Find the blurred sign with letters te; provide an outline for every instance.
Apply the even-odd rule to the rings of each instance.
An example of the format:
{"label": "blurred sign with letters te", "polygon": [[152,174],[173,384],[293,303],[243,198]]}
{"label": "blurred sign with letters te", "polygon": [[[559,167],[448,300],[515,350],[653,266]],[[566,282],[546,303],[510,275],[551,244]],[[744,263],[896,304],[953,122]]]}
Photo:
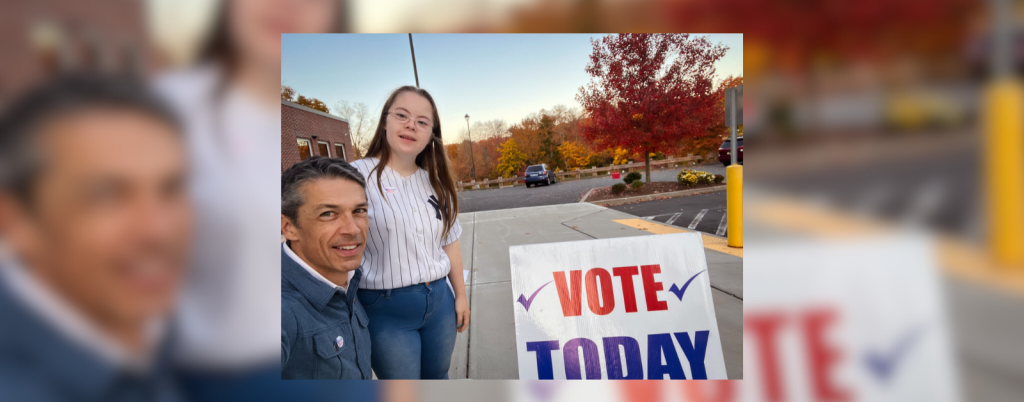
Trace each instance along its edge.
{"label": "blurred sign with letters te", "polygon": [[793,241],[762,243],[747,252],[758,256],[747,261],[744,278],[749,285],[745,291],[743,401],[959,401],[959,390],[949,331],[932,241],[926,235],[900,234],[859,240]]}

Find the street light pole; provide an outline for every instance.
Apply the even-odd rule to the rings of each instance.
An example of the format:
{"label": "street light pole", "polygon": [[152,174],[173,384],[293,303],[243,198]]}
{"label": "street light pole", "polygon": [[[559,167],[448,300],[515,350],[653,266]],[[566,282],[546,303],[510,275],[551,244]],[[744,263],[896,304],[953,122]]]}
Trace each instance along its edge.
{"label": "street light pole", "polygon": [[473,153],[472,141],[470,128],[469,121],[470,117],[466,113],[465,118],[467,122],[467,133],[469,137],[470,148],[471,166],[471,174],[474,181],[475,179],[475,163]]}
{"label": "street light pole", "polygon": [[409,38],[410,48],[414,70],[414,74],[417,88],[419,88],[418,71],[417,71],[415,55],[412,37],[410,32],[408,35]]}

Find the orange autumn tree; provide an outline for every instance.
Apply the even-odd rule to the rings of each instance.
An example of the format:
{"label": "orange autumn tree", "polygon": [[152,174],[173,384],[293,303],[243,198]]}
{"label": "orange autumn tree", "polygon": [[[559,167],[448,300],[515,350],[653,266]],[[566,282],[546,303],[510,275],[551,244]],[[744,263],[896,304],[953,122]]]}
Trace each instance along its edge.
{"label": "orange autumn tree", "polygon": [[324,102],[316,98],[308,98],[302,95],[298,95],[295,103],[309,108],[327,113],[331,112]]}
{"label": "orange autumn tree", "polygon": [[592,153],[587,146],[579,142],[573,141],[564,141],[558,148],[558,150],[565,161],[567,169],[580,168],[584,168],[590,165]]}
{"label": "orange autumn tree", "polygon": [[[716,112],[718,116],[712,122],[704,134],[686,138],[679,142],[680,155],[690,153],[696,156],[703,158],[716,151],[722,143],[730,134],[729,130],[725,123],[724,109],[725,89],[741,85],[743,85],[743,76],[730,76],[722,80],[716,90],[717,101]],[[737,127],[737,135],[742,135],[744,125],[740,124]]]}
{"label": "orange autumn tree", "polygon": [[509,138],[499,146],[500,151],[499,164],[497,167],[498,174],[502,177],[512,177],[517,175],[520,170],[526,163],[526,154],[519,150],[517,143],[513,138]]}

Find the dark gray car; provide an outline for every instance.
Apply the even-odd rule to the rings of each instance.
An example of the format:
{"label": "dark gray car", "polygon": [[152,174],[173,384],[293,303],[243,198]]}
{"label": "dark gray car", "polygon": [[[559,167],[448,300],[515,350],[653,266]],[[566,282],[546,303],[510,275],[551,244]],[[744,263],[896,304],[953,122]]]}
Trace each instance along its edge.
{"label": "dark gray car", "polygon": [[556,179],[555,172],[545,164],[541,164],[537,165],[532,165],[527,168],[524,180],[528,188],[534,185],[538,185],[542,183],[548,185],[556,183]]}

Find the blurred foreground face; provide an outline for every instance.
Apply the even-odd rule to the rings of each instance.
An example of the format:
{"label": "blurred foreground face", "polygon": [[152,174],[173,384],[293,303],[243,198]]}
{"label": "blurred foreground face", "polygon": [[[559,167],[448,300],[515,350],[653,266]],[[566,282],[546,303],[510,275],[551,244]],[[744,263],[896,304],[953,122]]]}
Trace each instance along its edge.
{"label": "blurred foreground face", "polygon": [[325,274],[338,274],[357,269],[361,264],[368,228],[367,202],[364,188],[357,183],[347,179],[318,179],[301,185],[304,203],[298,210],[298,222],[293,224],[288,218],[282,216],[282,228],[286,238],[290,241],[292,250],[310,266]]}
{"label": "blurred foreground face", "polygon": [[337,9],[337,0],[236,0],[230,2],[228,21],[231,41],[238,46],[244,62],[253,62],[263,64],[270,63],[277,67],[280,62],[280,34],[285,33],[316,33],[329,32],[336,19]]}
{"label": "blurred foreground face", "polygon": [[43,125],[39,132],[39,148],[44,156],[43,169],[37,179],[28,205],[7,200],[9,223],[4,234],[25,266],[92,318],[107,323],[128,323],[169,312],[182,277],[191,223],[191,210],[186,191],[186,160],[180,135],[163,122],[138,112],[112,109],[91,109],[58,118]]}

